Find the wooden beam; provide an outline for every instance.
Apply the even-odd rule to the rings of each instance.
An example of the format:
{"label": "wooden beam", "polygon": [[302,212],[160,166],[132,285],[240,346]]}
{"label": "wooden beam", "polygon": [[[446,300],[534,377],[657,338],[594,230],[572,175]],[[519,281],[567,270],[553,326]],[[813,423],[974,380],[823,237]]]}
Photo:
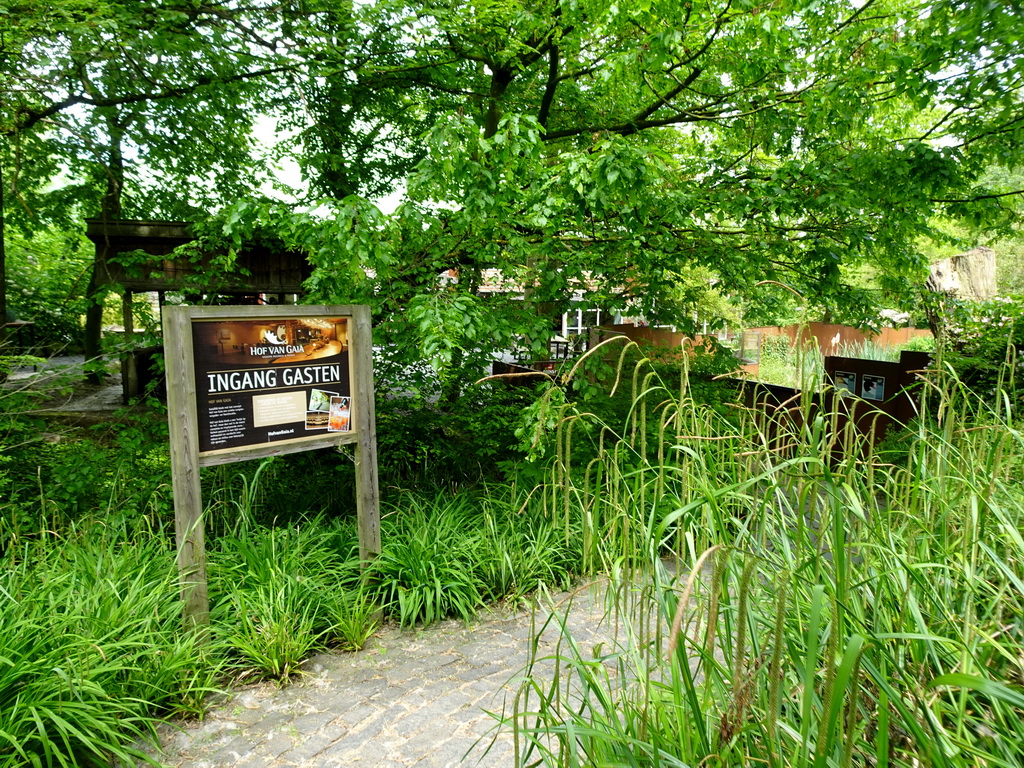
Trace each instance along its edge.
{"label": "wooden beam", "polygon": [[133,397],[137,397],[140,393],[138,373],[134,351],[134,329],[132,305],[132,291],[124,290],[122,297],[122,320],[124,331],[123,339],[125,348],[122,354],[121,366],[122,374],[122,397],[123,401],[126,405]]}
{"label": "wooden beam", "polygon": [[364,567],[381,552],[379,494],[374,405],[374,386],[372,366],[372,337],[369,306],[357,306],[353,308],[353,337],[350,346],[350,365],[353,371],[354,409],[353,420],[357,434],[355,461],[359,544],[361,561]]}

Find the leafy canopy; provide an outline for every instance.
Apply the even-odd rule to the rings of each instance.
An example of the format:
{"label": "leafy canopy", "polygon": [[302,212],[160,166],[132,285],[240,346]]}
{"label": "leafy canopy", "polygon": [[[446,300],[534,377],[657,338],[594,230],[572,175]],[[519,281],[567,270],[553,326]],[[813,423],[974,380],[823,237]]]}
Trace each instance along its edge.
{"label": "leafy canopy", "polygon": [[[566,309],[575,290],[586,288],[601,307],[684,326],[689,318],[677,298],[688,274],[711,274],[728,293],[758,295],[762,280],[784,282],[837,319],[861,323],[873,316],[873,296],[848,279],[866,264],[895,303],[922,282],[924,262],[915,244],[937,213],[982,222],[1005,212],[1005,191],[987,187],[981,173],[994,158],[1011,168],[1021,159],[1021,70],[1017,2],[992,4],[925,0],[695,0],[691,2],[391,2],[345,7],[307,1],[301,24],[311,82],[304,119],[317,152],[304,157],[311,181],[344,169],[345,184],[314,183],[316,193],[346,193],[328,204],[329,219],[246,203],[230,215],[237,233],[258,225],[287,231],[320,267],[310,286],[319,300],[369,300],[396,337],[442,363],[519,334],[540,344],[548,331],[543,315]],[[389,172],[406,190],[405,203],[385,217],[359,196],[381,193]],[[478,288],[494,280],[494,269],[526,294],[480,298]],[[368,140],[401,137],[401,156],[387,144],[368,154]],[[334,112],[347,114],[344,130],[328,131],[321,119]],[[444,270],[456,270],[458,283],[438,280]],[[332,101],[331,80],[349,101]],[[411,134],[426,121],[432,127],[417,140]]]}
{"label": "leafy canopy", "polygon": [[[252,169],[213,162],[193,147],[171,146],[203,114],[215,147],[231,145],[216,129],[232,125],[242,103],[277,112],[286,135],[278,150],[295,153],[312,195],[301,209],[247,200],[224,212],[222,232],[236,241],[263,228],[308,251],[318,269],[309,286],[315,300],[369,301],[395,344],[446,364],[524,336],[539,351],[550,329],[546,316],[564,310],[581,288],[601,307],[682,325],[691,317],[679,290],[695,275],[710,275],[726,293],[759,295],[763,280],[783,282],[840,320],[864,322],[875,299],[848,279],[866,264],[896,301],[922,280],[923,260],[914,244],[938,214],[983,223],[1005,212],[1015,191],[990,187],[982,173],[995,162],[1012,171],[1022,158],[1020,1],[980,3],[957,0],[645,0],[628,4],[595,0],[338,3],[328,0],[212,5],[178,2],[75,4],[29,2],[4,49],[4,106],[0,133],[24,138],[56,115],[71,115],[70,103],[97,108],[168,104],[162,120],[132,117],[132,141],[162,155],[170,178],[230,185]],[[366,199],[404,188],[403,205],[386,217]],[[497,275],[523,288],[520,294],[479,294]],[[52,70],[32,59],[40,50],[56,62]],[[453,269],[457,282],[438,279]]]}

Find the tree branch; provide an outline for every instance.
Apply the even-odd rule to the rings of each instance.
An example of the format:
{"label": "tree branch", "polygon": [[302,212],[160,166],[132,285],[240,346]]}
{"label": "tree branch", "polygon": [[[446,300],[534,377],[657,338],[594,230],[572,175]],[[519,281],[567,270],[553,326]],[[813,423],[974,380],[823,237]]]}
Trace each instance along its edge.
{"label": "tree branch", "polygon": [[684,80],[678,83],[676,87],[663,96],[659,94],[644,74],[644,79],[648,86],[656,96],[656,101],[650,105],[636,116],[631,122],[642,122],[648,118],[664,106],[674,108],[670,102],[683,91],[689,87],[700,75],[702,71],[700,67],[695,66]]}
{"label": "tree branch", "polygon": [[948,198],[934,198],[930,200],[931,202],[948,204],[977,202],[982,200],[997,199],[1012,196],[1024,196],[1024,188],[1009,192],[978,195],[966,199]]}
{"label": "tree branch", "polygon": [[549,51],[549,55],[548,78],[538,114],[538,122],[542,128],[546,129],[551,107],[559,81],[558,75],[559,67],[559,47],[556,45],[552,45]]}
{"label": "tree branch", "polygon": [[224,78],[204,77],[187,86],[167,87],[159,91],[103,97],[77,94],[52,103],[48,107],[40,109],[20,108],[16,114],[15,125],[5,128],[0,127],[0,135],[12,135],[18,132],[32,128],[37,124],[75,105],[81,104],[96,107],[110,107],[176,98],[195,93],[209,86],[236,83],[294,70],[295,65],[288,65],[247,72]]}

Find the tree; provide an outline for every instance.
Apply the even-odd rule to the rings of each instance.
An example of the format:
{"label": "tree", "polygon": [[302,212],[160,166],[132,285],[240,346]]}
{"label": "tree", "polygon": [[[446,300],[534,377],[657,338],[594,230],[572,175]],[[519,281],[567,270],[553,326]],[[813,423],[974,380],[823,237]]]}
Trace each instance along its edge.
{"label": "tree", "polygon": [[391,193],[422,156],[419,138],[428,130],[439,113],[413,76],[375,76],[367,67],[397,69],[405,65],[404,32],[385,14],[360,13],[349,3],[338,3],[333,0],[307,0],[299,6],[301,12],[286,14],[287,28],[303,64],[288,75],[289,89],[283,90],[277,112],[284,137],[280,151],[285,154],[293,153],[306,179],[311,196],[340,200],[350,195],[378,197]]}
{"label": "tree", "polygon": [[[677,277],[705,270],[730,291],[752,291],[763,280],[783,281],[814,303],[850,321],[868,317],[870,297],[847,279],[862,265],[871,265],[884,289],[897,296],[922,283],[924,260],[913,245],[938,214],[984,218],[1000,213],[1016,190],[991,190],[980,175],[995,159],[1013,169],[1022,157],[1020,0],[990,6],[959,0],[693,0],[687,3],[652,0],[624,5],[595,0],[488,0],[469,4],[394,0],[365,4],[295,0],[278,5],[154,3],[106,3],[88,13],[121,30],[99,39],[124,41],[126,67],[80,86],[73,44],[59,60],[61,97],[39,84],[0,121],[21,134],[77,104],[110,109],[224,92],[258,77],[280,75],[278,99],[303,143],[300,161],[331,217],[245,202],[223,216],[235,237],[268,225],[308,252],[319,268],[309,286],[320,300],[368,300],[397,344],[444,362],[524,336],[540,348],[550,328],[543,312],[564,310],[574,289],[584,286],[601,307],[645,314],[651,319],[682,324]],[[407,188],[407,201],[387,218],[357,195],[377,195],[398,182]],[[87,39],[82,7],[68,0],[58,21],[74,27],[67,39]],[[493,270],[524,289],[522,296],[480,295]],[[200,52],[187,52],[180,30],[201,35]],[[457,283],[438,279],[447,269],[458,273]]]}
{"label": "tree", "polygon": [[[195,214],[199,207],[243,194],[253,162],[249,154],[253,84],[287,70],[292,64],[273,41],[276,9],[269,3],[223,5],[151,0],[103,0],[99,2],[26,0],[13,7],[4,6],[0,26],[0,163],[4,164],[2,214],[18,209],[21,226],[39,227],[49,218],[67,216],[70,211],[109,217]],[[94,275],[86,347],[91,354],[97,353],[101,293]],[[58,171],[73,181],[48,198],[33,194]],[[6,279],[0,280],[0,310],[6,306]],[[0,274],[3,278],[4,252],[0,244]]]}
{"label": "tree", "polygon": [[[861,265],[871,265],[884,291],[909,297],[923,280],[925,264],[915,245],[936,212],[984,218],[998,212],[1007,192],[986,188],[980,174],[993,157],[1010,166],[1020,162],[1022,130],[1019,2],[984,5],[951,0],[774,0],[696,0],[686,3],[527,2],[425,3],[392,0],[346,10],[349,34],[323,39],[318,62],[336,65],[336,76],[356,93],[400,94],[409,119],[439,115],[431,131],[405,154],[422,160],[405,180],[409,200],[390,218],[381,217],[361,200],[338,203],[334,220],[320,224],[305,214],[281,226],[307,245],[321,269],[311,285],[321,298],[370,300],[398,342],[444,362],[482,345],[505,344],[515,335],[542,342],[548,328],[538,309],[561,311],[575,288],[585,285],[598,304],[685,326],[686,317],[669,313],[679,273],[708,269],[731,291],[749,291],[764,279],[783,282],[842,319],[862,322],[873,315],[872,296],[846,279]],[[381,125],[371,108],[331,139],[333,152],[356,151]],[[526,290],[526,296],[481,298],[476,290],[494,268]],[[259,206],[246,208],[253,221],[281,220]],[[326,89],[314,115],[331,109],[333,97]],[[316,36],[316,9],[305,20],[305,35]],[[456,285],[437,279],[448,269],[458,271]]]}

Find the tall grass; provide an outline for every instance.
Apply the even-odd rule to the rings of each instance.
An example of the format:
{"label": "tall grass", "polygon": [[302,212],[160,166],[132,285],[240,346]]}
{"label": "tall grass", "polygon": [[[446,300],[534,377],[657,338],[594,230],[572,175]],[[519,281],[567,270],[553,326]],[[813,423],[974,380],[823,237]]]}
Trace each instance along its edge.
{"label": "tall grass", "polygon": [[172,552],[157,538],[131,540],[70,529],[62,538],[54,536],[25,543],[14,552],[8,551],[0,581],[0,766],[42,765],[51,766],[109,765],[112,758],[149,760],[131,743],[149,736],[159,717],[200,712],[218,674],[218,664],[205,651],[197,635],[182,630]]}
{"label": "tall grass", "polygon": [[514,488],[502,489],[488,488],[481,491],[431,496],[406,495],[390,503],[382,522],[382,551],[367,573],[375,583],[381,606],[404,626],[432,622],[445,617],[468,619],[485,603],[518,598],[540,586],[566,586],[580,569],[580,552],[574,541],[565,542],[557,525],[543,515],[523,509],[523,500]]}
{"label": "tall grass", "polygon": [[183,624],[172,531],[156,509],[132,507],[137,498],[110,499],[107,507],[70,524],[54,525],[46,505],[5,541],[0,560],[0,766],[103,766],[153,761],[139,746],[154,735],[156,724],[167,718],[203,715],[209,694],[240,677],[270,677],[285,681],[314,650],[327,647],[359,648],[376,625],[376,607],[358,581],[356,538],[352,528],[315,518],[298,527],[279,528],[254,525],[251,501],[259,495],[251,483],[210,512],[230,509],[234,516],[222,515],[210,543],[211,581],[214,621],[209,633],[190,632]]}
{"label": "tall grass", "polygon": [[614,591],[622,646],[595,660],[566,636],[557,656],[570,679],[545,684],[545,676],[528,674],[509,725],[517,734],[522,762],[552,765],[1018,766],[1024,763],[1024,493],[1019,480],[1024,463],[1024,439],[1013,421],[963,397],[954,384],[933,383],[926,411],[906,438],[906,461],[898,465],[881,462],[866,439],[805,399],[786,412],[741,411],[733,423],[716,418],[688,398],[686,390],[670,391],[641,370],[632,378],[636,401],[622,429],[599,425],[600,454],[587,468],[572,464],[572,415],[561,426],[562,447],[544,495],[547,512],[562,519],[580,519],[589,562],[610,572],[646,570],[646,589]]}

